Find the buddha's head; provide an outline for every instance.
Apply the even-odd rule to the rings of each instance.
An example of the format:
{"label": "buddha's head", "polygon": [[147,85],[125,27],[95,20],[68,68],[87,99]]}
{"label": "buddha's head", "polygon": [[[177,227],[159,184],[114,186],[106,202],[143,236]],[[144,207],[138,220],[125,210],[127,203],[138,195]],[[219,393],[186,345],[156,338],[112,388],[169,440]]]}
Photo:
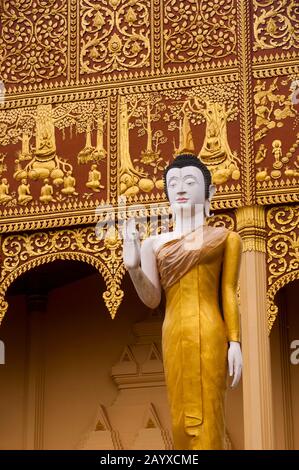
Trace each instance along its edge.
{"label": "buddha's head", "polygon": [[210,202],[217,188],[211,182],[211,174],[208,168],[200,161],[198,157],[190,153],[181,153],[164,169],[164,191],[175,213],[185,208],[191,209],[203,208],[204,212],[204,216],[209,216]]}

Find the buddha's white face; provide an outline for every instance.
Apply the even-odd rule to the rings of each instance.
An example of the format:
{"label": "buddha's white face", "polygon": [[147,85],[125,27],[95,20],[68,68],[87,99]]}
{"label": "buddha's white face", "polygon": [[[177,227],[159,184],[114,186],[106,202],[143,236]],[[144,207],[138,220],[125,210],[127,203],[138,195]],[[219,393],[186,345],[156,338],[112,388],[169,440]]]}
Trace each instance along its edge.
{"label": "buddha's white face", "polygon": [[176,209],[187,207],[203,207],[205,200],[205,183],[203,174],[201,170],[194,166],[186,166],[182,168],[171,168],[167,173],[166,182],[170,205]]}

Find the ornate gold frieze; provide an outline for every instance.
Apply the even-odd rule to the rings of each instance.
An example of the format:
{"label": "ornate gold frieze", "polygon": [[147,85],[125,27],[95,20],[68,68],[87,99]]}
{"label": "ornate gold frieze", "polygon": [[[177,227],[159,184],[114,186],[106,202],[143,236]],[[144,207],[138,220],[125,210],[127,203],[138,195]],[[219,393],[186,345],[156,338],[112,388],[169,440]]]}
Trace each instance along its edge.
{"label": "ornate gold frieze", "polygon": [[254,92],[254,105],[255,123],[254,127],[255,153],[255,173],[257,200],[259,204],[268,204],[292,202],[298,202],[299,178],[299,167],[298,158],[299,136],[298,127],[299,117],[295,94],[297,78],[295,74],[288,77],[277,77],[267,80],[258,79],[255,83]]}
{"label": "ornate gold frieze", "polygon": [[[101,179],[104,172],[108,172],[106,161],[107,153],[106,146],[107,122],[109,118],[109,109],[108,102],[105,98],[101,100],[72,102],[58,105],[54,107],[50,104],[40,105],[36,107],[11,109],[0,113],[0,141],[4,150],[6,146],[15,144],[15,158],[14,163],[4,169],[3,164],[0,170],[1,179],[0,190],[0,203],[2,207],[2,216],[21,215],[55,212],[66,209],[71,210],[92,207],[98,204],[97,196],[103,200],[107,201],[106,191]],[[70,158],[62,158],[64,152],[70,153],[63,142],[66,138],[66,128],[68,132],[68,138],[72,141],[73,135],[84,134],[85,138],[85,144],[78,148],[76,156],[73,151]],[[104,180],[109,186],[109,173]],[[80,165],[88,166],[81,170]]]}
{"label": "ornate gold frieze", "polygon": [[[183,90],[166,90],[159,93],[145,93],[126,96],[120,95],[118,105],[118,140],[119,178],[119,194],[128,197],[131,204],[146,200],[144,193],[148,193],[151,201],[157,189],[162,191],[164,187],[161,171],[177,151],[177,145],[181,146],[182,136],[188,134],[191,142],[193,134],[199,133],[195,126],[205,125],[203,144],[198,149],[199,158],[208,166],[212,174],[213,182],[223,188],[224,193],[231,190],[232,186],[238,193],[241,188],[239,182],[240,176],[241,160],[238,154],[238,142],[234,141],[233,148],[228,138],[229,130],[238,116],[237,104],[238,100],[237,88],[235,83],[204,86]],[[140,137],[145,136],[143,143],[138,152],[138,140],[134,140],[134,135]],[[137,152],[138,158],[132,158],[132,147]],[[131,141],[135,142],[134,147],[129,145]]]}
{"label": "ornate gold frieze", "polygon": [[[112,95],[108,98],[81,101],[77,100],[56,104],[40,104],[36,107],[24,107],[5,109],[0,114],[0,137],[4,145],[16,144],[22,148],[18,150],[12,177],[8,183],[4,167],[2,169],[3,177],[0,184],[0,201],[2,205],[2,221],[5,231],[14,224],[15,216],[30,216],[31,220],[40,214],[55,216],[62,221],[61,212],[69,220],[76,216],[76,210],[96,208],[98,203],[117,203],[117,197],[123,194],[128,197],[128,204],[158,202],[164,199],[162,172],[168,161],[164,156],[173,154],[172,145],[163,146],[172,140],[179,142],[181,127],[205,124],[205,136],[199,153],[211,170],[214,182],[218,187],[214,208],[234,208],[240,205],[241,186],[238,181],[241,174],[241,159],[238,153],[238,142],[231,143],[228,134],[233,122],[237,128],[238,106],[238,83],[224,81],[188,88],[175,89],[169,81],[170,87],[158,91],[135,93],[131,87],[125,90],[132,93]],[[73,149],[71,160],[62,159],[66,130],[71,143],[73,134],[84,134],[84,142],[78,150]],[[139,149],[134,142],[135,159],[129,144],[137,137],[146,136],[144,146]],[[102,168],[106,168],[107,176],[104,182]],[[154,186],[159,192],[149,194]],[[88,164],[87,171],[78,167]],[[45,229],[52,225],[45,220]],[[32,225],[28,224],[27,229],[32,229]],[[101,171],[97,166],[101,163]]]}
{"label": "ornate gold frieze", "polygon": [[297,111],[294,104],[291,99],[291,91],[287,96],[281,89],[282,85],[286,85],[289,81],[290,85],[291,83],[290,79],[278,82],[278,76],[273,80],[257,81],[254,88],[254,112],[256,117],[255,122],[255,133],[254,138],[256,142],[264,138],[271,129],[283,127],[286,119],[296,117]]}
{"label": "ornate gold frieze", "polygon": [[[201,83],[201,86],[194,87],[193,92],[193,98],[194,102],[189,107],[185,107],[188,103],[183,104],[181,108],[182,113],[181,117],[182,121],[189,118],[190,122],[197,123],[200,115],[204,116],[211,109],[212,103],[204,100],[198,105],[200,96],[196,91],[197,87],[199,89],[201,94],[205,89],[216,98],[218,93],[217,90],[225,89],[231,101],[233,100],[234,96],[238,96],[238,82],[226,83],[230,75],[223,75],[217,84],[212,83],[208,85],[204,85],[205,81],[202,76],[195,79],[193,79],[193,83]],[[115,164],[121,163],[120,152],[117,150],[116,145],[120,145],[120,137],[125,134],[118,134],[121,125],[121,121],[115,122],[116,116],[121,117],[116,108],[114,110],[114,117],[111,116],[110,120],[106,122],[108,135],[106,145],[110,144],[110,150],[108,153],[103,144],[103,132],[101,131],[100,124],[103,128],[104,121],[100,118],[97,122],[97,135],[99,136],[97,144],[92,143],[91,149],[93,154],[98,147],[99,149],[98,153],[103,156],[108,155],[108,166],[107,170],[111,178],[116,178],[115,171]],[[266,202],[266,203],[295,201],[297,192],[294,188],[294,184],[293,180],[289,179],[284,183],[279,180],[279,186],[277,186],[277,180],[272,186],[270,181],[257,181],[256,186],[258,193],[258,203]],[[214,181],[220,185],[218,186],[213,208],[216,209],[235,208],[241,205],[240,196],[241,198],[241,185],[237,183],[231,183],[228,186],[225,181]],[[227,147],[224,154],[230,157],[233,153],[230,145],[229,136],[230,132],[224,132],[224,136],[228,133],[228,140],[222,142],[220,133],[220,126],[215,131],[211,132],[212,121],[210,124],[204,117],[206,126],[205,135],[201,150],[199,147],[199,152],[204,151],[205,147],[209,148],[209,152],[208,159],[213,159],[215,155],[221,154],[222,148]],[[52,204],[52,201],[47,201],[47,204],[43,210],[44,214],[57,211],[57,217],[61,219],[58,213],[61,209],[66,210],[69,208],[69,213],[66,213],[68,220],[73,219],[74,213],[77,209],[91,207],[89,208],[96,207],[97,202],[93,202],[86,200],[80,207],[80,203],[72,200],[72,203],[66,205],[59,201],[56,201],[56,204]],[[140,93],[136,94],[132,93],[135,89],[129,86],[119,91],[124,94],[118,95],[111,94],[109,99],[115,98],[115,102],[118,102],[120,98],[125,99],[127,95],[124,91],[128,93],[133,99],[137,98],[141,100],[145,99],[147,92]],[[98,170],[91,167],[90,166],[88,180],[86,176],[86,187],[94,192],[97,188],[101,189],[102,181],[92,174],[98,172]],[[135,203],[140,202],[145,203],[150,202],[161,201],[161,195],[158,194],[149,196],[146,192],[135,196],[133,195],[129,201],[129,203]],[[14,211],[10,210],[9,204],[11,204],[11,200],[6,202],[3,212],[3,216],[10,220],[3,219],[3,222],[9,224],[5,226],[4,230],[8,230],[8,226],[11,228],[14,223]],[[161,85],[161,96],[165,95],[167,97],[177,94],[177,88],[172,80],[168,80],[168,82]],[[108,185],[107,189],[115,204],[116,202],[117,194],[122,194],[120,186],[121,185],[115,186],[116,180],[112,185]],[[76,181],[70,182],[70,185],[67,181],[60,184],[67,185],[60,190],[72,190],[72,194],[76,194],[75,185]],[[86,146],[82,149],[85,159],[87,149],[88,151],[89,133],[88,128],[86,128]],[[67,111],[69,106],[74,111],[74,102],[71,101],[72,95],[67,96],[69,105],[63,104],[65,110]],[[231,172],[235,175],[240,172],[238,165],[240,161],[236,163],[230,162],[229,166],[234,165],[234,171]],[[145,150],[141,152],[141,160],[148,160],[148,156],[149,148],[145,148]],[[9,197],[9,190],[4,186],[7,184],[4,180],[3,184],[3,202],[7,195]],[[228,168],[219,168],[219,175],[223,178],[228,171]],[[30,209],[30,215],[39,214],[39,206]],[[244,172],[244,162],[248,164],[247,159],[243,159],[243,164],[241,174],[243,180],[248,169]],[[214,119],[215,123],[219,122],[220,111],[215,114]],[[25,192],[29,193],[24,196],[30,196],[30,188],[25,191],[25,186],[28,185],[28,181],[23,183]],[[157,92],[153,91],[147,95],[152,99]],[[224,112],[228,112],[230,104],[224,106]],[[146,181],[142,181],[143,187],[148,191],[148,184],[145,188]],[[136,126],[141,118],[140,117],[132,123]],[[185,81],[181,80],[178,84],[182,85],[186,85]],[[243,106],[241,109],[241,118],[245,112]],[[241,136],[243,135],[241,142],[245,141],[242,129],[241,130]],[[51,224],[45,223],[45,228],[51,226],[52,222],[49,223]],[[183,87],[180,87],[188,93],[191,98],[190,92]],[[283,189],[287,187],[290,188],[286,194]],[[20,209],[18,214],[27,214]],[[234,91],[230,92],[228,91],[233,85]],[[31,229],[32,225],[27,224],[27,229]],[[260,192],[264,188],[266,189],[265,194]],[[109,198],[101,201],[102,202],[109,202]],[[249,138],[244,127],[245,136]],[[218,151],[215,146],[215,145],[218,141]],[[22,146],[26,147],[26,142],[24,141]],[[126,189],[130,189],[131,186],[126,185]],[[146,105],[145,109],[144,120],[146,117]],[[78,223],[80,223],[80,214],[78,217]],[[111,134],[113,128],[114,136],[111,136]],[[142,90],[142,85],[139,85],[139,89]],[[96,188],[93,183],[98,183]],[[281,114],[285,114],[282,108]],[[212,138],[213,140],[213,146],[211,147]],[[59,110],[58,106],[54,108]],[[26,111],[26,108],[20,108],[22,109]],[[166,162],[163,158],[163,164]],[[69,175],[71,179],[74,176]],[[243,69],[241,73],[245,73]],[[232,76],[229,78],[237,78]],[[165,89],[163,85],[167,85]],[[79,98],[77,94],[75,98]],[[218,174],[214,176],[218,178]],[[209,112],[209,115],[214,114]],[[112,123],[112,118],[115,121]],[[111,153],[111,148],[114,151]],[[152,113],[150,111],[149,117]],[[136,162],[138,159],[134,158]],[[21,225],[17,224],[16,227]],[[215,103],[212,105],[215,107]],[[212,147],[214,148],[212,153]],[[21,169],[23,171],[23,165]]]}

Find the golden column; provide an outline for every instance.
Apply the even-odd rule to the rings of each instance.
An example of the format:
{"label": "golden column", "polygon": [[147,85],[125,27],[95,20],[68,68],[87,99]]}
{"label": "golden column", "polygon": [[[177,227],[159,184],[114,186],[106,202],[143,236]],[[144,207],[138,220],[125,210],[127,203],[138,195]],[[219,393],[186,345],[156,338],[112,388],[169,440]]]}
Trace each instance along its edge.
{"label": "golden column", "polygon": [[266,261],[266,236],[264,207],[255,205],[241,207],[236,211],[237,229],[243,240],[243,252],[240,275],[241,322],[242,330],[243,376],[244,437],[245,443],[245,449],[274,449],[274,437],[271,372],[270,345],[268,330],[266,299],[267,284]]}

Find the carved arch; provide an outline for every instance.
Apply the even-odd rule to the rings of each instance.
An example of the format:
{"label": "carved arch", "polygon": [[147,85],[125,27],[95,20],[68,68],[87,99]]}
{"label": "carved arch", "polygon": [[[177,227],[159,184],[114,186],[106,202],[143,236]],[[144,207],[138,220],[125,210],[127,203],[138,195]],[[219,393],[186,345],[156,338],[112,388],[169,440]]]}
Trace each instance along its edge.
{"label": "carved arch", "polygon": [[290,273],[284,275],[275,282],[267,292],[267,301],[268,323],[268,331],[270,335],[270,333],[275,321],[278,314],[278,307],[275,303],[274,299],[279,290],[291,282],[296,281],[294,280],[299,280],[299,269]]}
{"label": "carved arch", "polygon": [[91,265],[100,273],[105,282],[107,290],[103,294],[103,298],[112,319],[114,318],[125,293],[119,288],[125,271],[122,261],[121,246],[120,240],[113,234],[100,241],[95,234],[94,226],[45,232],[37,232],[7,235],[2,237],[1,244],[2,258],[0,280],[0,325],[8,308],[8,303],[5,298],[9,286],[21,275],[38,266],[58,260],[73,260],[82,261]]}
{"label": "carved arch", "polygon": [[299,235],[298,231],[299,215],[299,206],[284,205],[282,206],[276,206],[267,210],[266,223],[268,228],[267,239],[267,259],[268,277],[267,281],[268,285],[267,294],[268,329],[269,335],[278,313],[278,306],[274,303],[274,298],[278,291],[287,284],[299,278]]}

